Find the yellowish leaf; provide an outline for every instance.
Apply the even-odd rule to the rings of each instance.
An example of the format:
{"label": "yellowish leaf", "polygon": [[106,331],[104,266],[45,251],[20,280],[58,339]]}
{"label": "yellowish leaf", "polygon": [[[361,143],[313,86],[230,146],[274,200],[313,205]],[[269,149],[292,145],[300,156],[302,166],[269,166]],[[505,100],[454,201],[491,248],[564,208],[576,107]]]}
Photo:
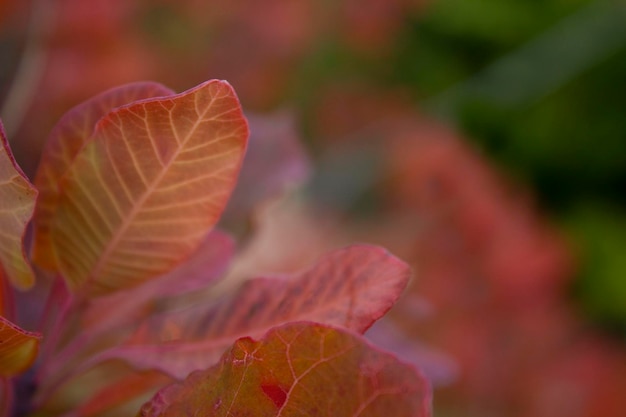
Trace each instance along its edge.
{"label": "yellowish leaf", "polygon": [[57,207],[59,195],[58,182],[68,169],[76,156],[91,136],[98,120],[114,109],[137,100],[161,96],[173,96],[174,92],[160,84],[152,82],[137,82],[116,87],[100,94],[78,105],[66,113],[57,124],[48,137],[34,183],[39,191],[39,196],[35,210],[35,215],[33,221],[35,236],[32,255],[33,262],[42,267],[49,270],[56,270],[54,253],[50,233],[50,224]]}
{"label": "yellowish leaf", "polygon": [[41,336],[35,333],[25,331],[1,316],[0,317],[0,376],[7,377],[13,376],[25,371],[29,367],[31,366],[37,355]]}
{"label": "yellowish leaf", "polygon": [[26,258],[23,241],[26,226],[32,216],[37,195],[37,190],[31,184],[19,167],[14,159],[8,144],[2,124],[0,122],[0,264],[10,282],[15,286],[22,289],[29,289],[34,284],[34,274]]}

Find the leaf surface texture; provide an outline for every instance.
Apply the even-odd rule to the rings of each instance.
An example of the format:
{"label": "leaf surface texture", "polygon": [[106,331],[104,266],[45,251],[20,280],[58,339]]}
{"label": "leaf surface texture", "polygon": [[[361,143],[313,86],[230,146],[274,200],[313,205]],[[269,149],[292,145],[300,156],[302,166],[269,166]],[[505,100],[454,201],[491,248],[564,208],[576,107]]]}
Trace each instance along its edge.
{"label": "leaf surface texture", "polygon": [[97,123],[92,138],[82,149],[60,182],[60,197],[52,225],[52,238],[61,272],[75,292],[80,287],[88,294],[97,295],[133,286],[171,270],[194,252],[217,221],[234,186],[246,145],[249,130],[237,98],[230,84],[214,79],[178,95],[140,101],[113,110]]}
{"label": "leaf surface texture", "polygon": [[161,96],[169,96],[175,94],[172,90],[160,84],[152,82],[138,82],[113,88],[98,95],[76,106],[65,114],[50,133],[43,150],[40,164],[35,179],[35,184],[40,193],[35,210],[34,227],[36,237],[33,246],[33,261],[40,266],[50,270],[55,270],[54,248],[51,241],[50,228],[52,219],[57,207],[59,198],[59,182],[70,166],[76,156],[86,143],[91,139],[96,123],[109,112],[116,108],[138,100]]}
{"label": "leaf surface texture", "polygon": [[194,372],[184,382],[166,387],[141,409],[139,417],[225,416],[286,417],[305,416],[334,417],[425,417],[430,416],[430,390],[427,382],[415,369],[400,362],[394,356],[370,346],[362,337],[347,331],[312,323],[292,323],[271,330],[259,342],[248,338],[239,339],[215,366],[205,371]]}
{"label": "leaf surface texture", "polygon": [[32,185],[17,164],[10,149],[3,127],[0,121],[0,265],[9,281],[15,286],[22,289],[29,289],[34,284],[34,275],[25,253],[23,242],[26,226],[32,216],[37,196],[37,191]]}
{"label": "leaf surface texture", "polygon": [[345,327],[362,333],[391,308],[406,286],[410,275],[410,267],[380,247],[365,245],[355,245],[326,254],[310,269],[292,277],[256,278],[247,282],[235,293],[217,304],[206,307],[189,308],[176,313],[157,316],[145,321],[126,344],[109,350],[94,358],[94,362],[110,359],[124,359],[138,369],[158,369],[180,379],[196,369],[204,369],[216,362],[224,351],[237,339],[244,336],[259,337],[272,327],[292,321],[314,321]]}

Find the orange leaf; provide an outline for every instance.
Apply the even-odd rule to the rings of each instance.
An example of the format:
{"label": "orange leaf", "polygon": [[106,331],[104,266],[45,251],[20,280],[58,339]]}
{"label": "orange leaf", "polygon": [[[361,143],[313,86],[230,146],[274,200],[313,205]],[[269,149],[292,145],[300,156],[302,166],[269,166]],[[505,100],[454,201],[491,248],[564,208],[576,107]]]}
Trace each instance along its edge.
{"label": "orange leaf", "polygon": [[213,80],[178,95],[140,101],[114,110],[97,123],[92,139],[82,149],[60,183],[60,199],[52,224],[52,238],[59,266],[71,289],[97,295],[136,285],[170,270],[190,255],[217,221],[235,184],[247,142],[248,128],[237,98],[229,83]]}
{"label": "orange leaf", "polygon": [[115,108],[138,100],[152,97],[173,95],[174,92],[158,83],[148,82],[138,82],[117,87],[102,93],[75,107],[65,114],[57,124],[48,137],[35,180],[35,184],[40,193],[35,210],[35,216],[33,220],[35,236],[33,251],[33,262],[46,269],[55,270],[55,261],[50,234],[50,224],[57,206],[59,196],[58,183],[63,174],[67,171],[74,159],[86,142],[90,139],[97,121]]}
{"label": "orange leaf", "polygon": [[0,315],[0,376],[7,377],[16,375],[26,370],[33,362],[37,355],[39,345],[40,335],[35,333],[27,332],[16,326]]}
{"label": "orange leaf", "polygon": [[32,216],[37,195],[37,191],[31,184],[19,167],[14,159],[4,132],[4,129],[0,121],[0,265],[4,270],[10,282],[15,286],[22,289],[26,289],[32,286],[34,282],[34,274],[26,258],[23,243],[23,238],[26,226]]}
{"label": "orange leaf", "polygon": [[141,409],[139,417],[170,417],[187,415],[220,416],[294,417],[299,416],[341,417],[345,416],[376,417],[430,417],[430,389],[426,380],[412,367],[398,361],[394,356],[370,346],[364,339],[347,331],[311,323],[292,323],[271,330],[258,343],[249,338],[239,339],[215,367],[193,373],[183,382],[166,387]]}

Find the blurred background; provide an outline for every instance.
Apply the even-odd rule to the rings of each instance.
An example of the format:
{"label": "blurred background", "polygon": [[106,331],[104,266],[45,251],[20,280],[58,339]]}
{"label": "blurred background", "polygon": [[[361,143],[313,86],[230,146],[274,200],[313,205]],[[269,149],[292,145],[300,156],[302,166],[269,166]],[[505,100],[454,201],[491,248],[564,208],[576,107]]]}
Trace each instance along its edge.
{"label": "blurred background", "polygon": [[[226,218],[224,226],[249,237],[244,246],[252,270],[297,269],[332,247],[359,240],[383,245],[415,266],[413,286],[383,324],[371,330],[373,340],[421,366],[434,383],[436,417],[542,416],[621,417],[626,409],[626,139],[626,4],[619,0],[234,0],[223,2],[208,0],[0,0],[0,113],[19,164],[32,178],[48,132],[65,110],[116,84],[154,79],[180,92],[210,78],[224,78],[234,86],[250,119],[253,135],[287,138],[270,157],[281,154],[279,164],[299,166],[276,173],[302,186],[249,212],[244,226]],[[311,161],[296,152],[281,152],[297,137]]]}

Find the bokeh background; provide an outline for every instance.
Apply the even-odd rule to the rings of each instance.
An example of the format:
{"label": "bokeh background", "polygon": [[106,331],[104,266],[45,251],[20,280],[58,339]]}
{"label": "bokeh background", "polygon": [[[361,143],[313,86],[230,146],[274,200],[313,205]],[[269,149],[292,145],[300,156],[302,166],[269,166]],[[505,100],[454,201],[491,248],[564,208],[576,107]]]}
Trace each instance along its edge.
{"label": "bokeh background", "polygon": [[249,235],[243,250],[255,253],[250,269],[298,269],[331,247],[359,240],[383,245],[415,266],[416,278],[408,293],[370,337],[423,368],[435,385],[435,416],[621,417],[626,409],[626,123],[626,4],[618,0],[224,0],[0,0],[0,113],[19,164],[32,177],[48,131],[66,110],[104,89],[135,80],[157,80],[180,92],[210,78],[227,79],[235,88],[259,135],[299,138],[310,159],[310,178],[304,182],[303,165],[279,172],[302,184],[286,196],[256,209],[246,225],[224,224],[241,235]]}

